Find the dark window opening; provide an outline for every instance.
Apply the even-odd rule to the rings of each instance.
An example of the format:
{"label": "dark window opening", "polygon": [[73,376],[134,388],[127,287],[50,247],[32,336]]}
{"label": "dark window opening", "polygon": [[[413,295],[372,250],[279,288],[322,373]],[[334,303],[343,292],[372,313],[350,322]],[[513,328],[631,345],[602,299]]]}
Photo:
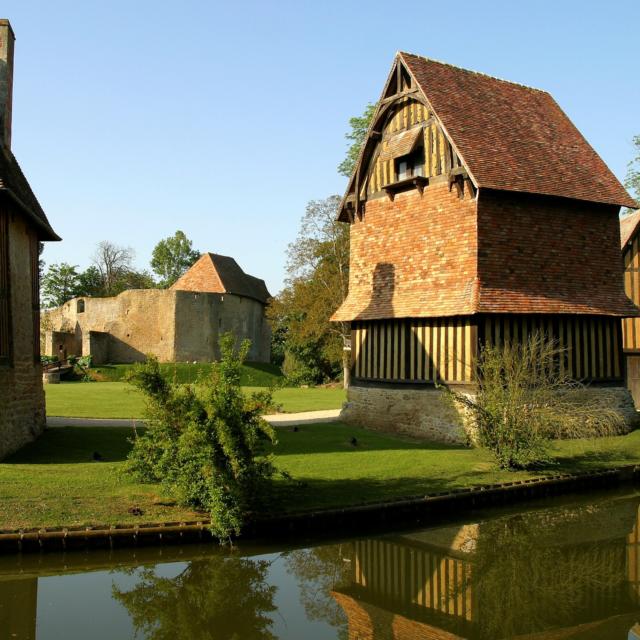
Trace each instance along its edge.
{"label": "dark window opening", "polygon": [[[83,300],[78,300],[77,303],[77,313],[84,313],[85,311],[85,301]],[[127,312],[128,314],[128,309]]]}
{"label": "dark window opening", "polygon": [[424,148],[420,147],[410,154],[403,156],[397,158],[395,162],[396,174],[396,181],[400,181],[417,176],[424,176]]}

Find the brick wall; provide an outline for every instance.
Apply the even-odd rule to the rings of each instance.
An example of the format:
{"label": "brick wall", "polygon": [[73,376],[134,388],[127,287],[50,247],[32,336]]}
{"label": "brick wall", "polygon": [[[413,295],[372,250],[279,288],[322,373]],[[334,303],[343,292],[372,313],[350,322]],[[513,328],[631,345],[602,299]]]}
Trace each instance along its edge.
{"label": "brick wall", "polygon": [[481,283],[479,310],[488,312],[585,313],[620,314],[633,309],[624,293],[622,261],[620,255],[620,237],[618,207],[521,194],[499,193],[481,190],[478,200],[478,272]]}
{"label": "brick wall", "polygon": [[392,202],[386,196],[369,200],[366,204],[363,220],[357,220],[351,226],[350,282],[348,299],[333,318],[338,320],[441,316],[469,313],[473,307],[476,276],[477,231],[476,218],[476,203],[467,191],[461,200],[445,181],[432,184],[421,195],[416,189],[397,194]]}
{"label": "brick wall", "polygon": [[10,216],[9,229],[10,300],[12,327],[11,339],[13,350],[12,363],[8,366],[0,366],[0,458],[16,450],[39,435],[45,427],[45,407],[41,367],[39,363],[34,361],[34,332],[30,248],[32,231],[27,226],[22,216]]}

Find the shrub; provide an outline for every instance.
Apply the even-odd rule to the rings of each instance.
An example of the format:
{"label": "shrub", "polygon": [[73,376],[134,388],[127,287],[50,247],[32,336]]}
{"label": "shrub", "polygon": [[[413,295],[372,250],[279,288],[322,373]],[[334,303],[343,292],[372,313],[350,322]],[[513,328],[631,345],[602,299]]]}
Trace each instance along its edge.
{"label": "shrub", "polygon": [[240,378],[242,363],[249,349],[249,341],[244,341],[237,351],[234,346],[234,336],[226,333],[220,340],[221,360],[213,365],[210,375],[202,378],[194,385],[182,385],[171,382],[162,375],[157,360],[152,358],[132,370],[128,380],[144,393],[148,401],[148,429],[135,437],[127,468],[140,480],[161,483],[179,502],[211,512],[213,532],[221,541],[239,533],[247,514],[265,499],[268,482],[274,472],[271,457],[264,455],[264,443],[275,442],[275,431],[260,417],[272,404],[270,391],[256,393],[247,399],[241,391]]}
{"label": "shrub", "polygon": [[550,462],[550,443],[553,438],[576,438],[612,435],[619,432],[623,421],[618,413],[587,393],[585,385],[570,378],[562,364],[566,354],[545,333],[535,333],[522,343],[507,342],[500,346],[486,345],[481,352],[476,376],[477,390],[476,398],[448,389],[449,399],[469,412],[477,432],[478,444],[491,450],[501,467],[508,469],[524,469]]}

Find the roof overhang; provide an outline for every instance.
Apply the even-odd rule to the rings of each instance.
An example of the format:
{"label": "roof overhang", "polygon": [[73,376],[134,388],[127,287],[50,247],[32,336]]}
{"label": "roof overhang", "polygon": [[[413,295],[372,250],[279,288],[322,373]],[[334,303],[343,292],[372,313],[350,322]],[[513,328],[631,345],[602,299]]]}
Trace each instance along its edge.
{"label": "roof overhang", "polygon": [[4,187],[0,187],[0,195],[8,199],[16,205],[29,221],[37,230],[39,240],[44,241],[60,241],[63,239],[57,235],[51,227],[47,224],[28,207],[25,204],[11,189]]}

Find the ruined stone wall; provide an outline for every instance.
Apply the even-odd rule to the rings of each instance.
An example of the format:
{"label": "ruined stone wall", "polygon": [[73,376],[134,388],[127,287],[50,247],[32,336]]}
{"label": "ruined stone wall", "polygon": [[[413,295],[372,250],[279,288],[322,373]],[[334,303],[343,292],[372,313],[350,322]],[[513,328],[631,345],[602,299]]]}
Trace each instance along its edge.
{"label": "ruined stone wall", "polygon": [[46,312],[45,354],[57,355],[60,338],[59,332],[67,332],[68,338],[65,343],[69,355],[94,355],[94,364],[135,362],[144,360],[147,354],[154,354],[161,362],[211,361],[219,357],[218,338],[220,333],[231,331],[241,339],[250,338],[252,345],[248,360],[268,362],[270,358],[270,328],[264,316],[264,306],[256,300],[229,294],[200,293],[174,290],[131,290],[109,298],[89,298],[73,299],[56,309]]}
{"label": "ruined stone wall", "polygon": [[0,459],[40,435],[45,425],[45,405],[41,366],[34,356],[34,335],[31,264],[30,257],[30,231],[22,216],[11,216],[9,223],[9,241],[10,291],[12,362],[8,365],[0,367]]}
{"label": "ruined stone wall", "polygon": [[[348,390],[348,400],[339,417],[345,422],[378,431],[403,435],[419,439],[448,443],[472,443],[477,440],[474,425],[469,414],[452,406],[444,396],[444,392],[432,386],[377,384],[352,384]],[[625,387],[594,386],[586,388],[587,393],[601,404],[616,411],[624,421],[627,431],[638,427],[640,415],[635,409],[630,392]],[[457,390],[473,395],[473,387],[458,385]]]}
{"label": "ruined stone wall", "polygon": [[270,358],[270,328],[264,316],[264,305],[253,299],[231,294],[200,293],[176,290],[177,297],[176,306],[176,343],[175,352],[177,361],[209,361],[219,358],[218,339],[223,333],[232,332],[239,340],[250,339],[251,345],[248,360],[258,362],[268,362]]}
{"label": "ruined stone wall", "polygon": [[57,355],[57,346],[49,342],[50,331],[67,331],[75,336],[75,356],[91,354],[91,331],[109,335],[107,345],[101,344],[101,348],[94,355],[96,364],[107,362],[127,363],[143,361],[148,353],[153,353],[161,361],[174,361],[175,292],[164,290],[130,290],[113,297],[72,299],[60,307],[47,312],[46,325],[51,328],[47,335],[46,346],[48,355]]}

